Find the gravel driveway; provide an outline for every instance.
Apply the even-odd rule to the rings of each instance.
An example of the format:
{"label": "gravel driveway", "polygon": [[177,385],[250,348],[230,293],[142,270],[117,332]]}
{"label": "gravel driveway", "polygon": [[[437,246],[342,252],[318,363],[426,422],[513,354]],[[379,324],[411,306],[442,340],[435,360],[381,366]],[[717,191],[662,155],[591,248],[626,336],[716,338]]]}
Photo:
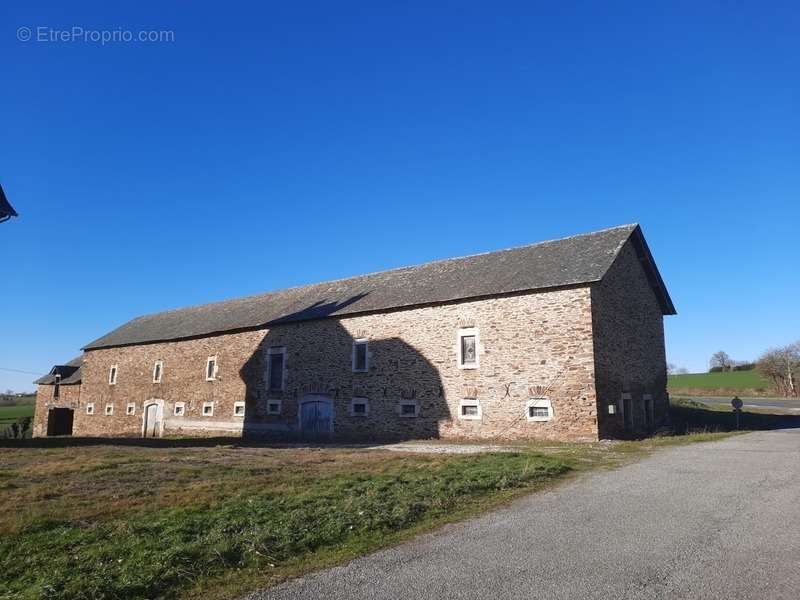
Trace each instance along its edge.
{"label": "gravel driveway", "polygon": [[441,599],[660,598],[747,599],[800,597],[800,429],[755,433],[719,441],[663,450],[640,462],[613,471],[594,473],[548,491],[528,496],[499,511],[425,535],[404,544],[248,597],[254,599]]}

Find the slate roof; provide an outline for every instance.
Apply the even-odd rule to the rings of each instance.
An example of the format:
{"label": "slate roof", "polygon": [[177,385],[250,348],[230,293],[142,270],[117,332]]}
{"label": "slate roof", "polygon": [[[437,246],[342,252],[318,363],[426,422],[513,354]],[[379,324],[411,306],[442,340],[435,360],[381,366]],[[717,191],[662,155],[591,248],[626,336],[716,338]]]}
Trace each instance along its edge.
{"label": "slate roof", "polygon": [[81,366],[82,356],[78,356],[63,365],[55,365],[48,374],[34,381],[35,384],[46,385],[54,385],[56,380],[56,375],[61,375],[60,385],[68,385],[81,383]]}
{"label": "slate roof", "polygon": [[274,324],[403,308],[413,306],[592,283],[602,279],[626,241],[632,240],[662,306],[663,314],[675,314],[674,308],[638,225],[633,224],[510,249],[439,261],[214,303],[152,314],[136,318],[85,346],[84,350],[205,336],[223,332],[258,328]]}

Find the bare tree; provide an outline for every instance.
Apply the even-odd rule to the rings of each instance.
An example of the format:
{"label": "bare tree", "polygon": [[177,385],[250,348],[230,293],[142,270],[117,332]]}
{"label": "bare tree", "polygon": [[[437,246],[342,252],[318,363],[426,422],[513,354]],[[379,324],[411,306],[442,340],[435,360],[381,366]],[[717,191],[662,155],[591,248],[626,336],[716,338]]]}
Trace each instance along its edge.
{"label": "bare tree", "polygon": [[724,371],[732,368],[733,361],[726,352],[720,350],[712,355],[709,362],[710,368],[718,368]]}
{"label": "bare tree", "polygon": [[798,396],[800,384],[797,379],[800,374],[800,341],[788,346],[770,349],[759,358],[757,367],[762,374],[771,381],[778,392],[786,396]]}

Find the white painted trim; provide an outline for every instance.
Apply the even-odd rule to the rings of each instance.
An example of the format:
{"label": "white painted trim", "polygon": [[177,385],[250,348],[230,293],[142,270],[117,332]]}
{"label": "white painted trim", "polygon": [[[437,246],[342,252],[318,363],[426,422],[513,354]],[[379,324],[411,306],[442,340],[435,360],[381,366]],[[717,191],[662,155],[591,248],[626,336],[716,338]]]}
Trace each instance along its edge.
{"label": "white painted trim", "polygon": [[[532,397],[526,403],[525,413],[528,421],[541,422],[551,421],[554,417],[554,412],[551,401],[548,397]],[[548,417],[538,416],[531,416],[531,408],[547,408],[548,412]]]}
{"label": "white painted trim", "polygon": [[[285,346],[277,346],[273,347],[269,347],[267,351],[266,380],[266,388],[268,392],[281,392],[285,391],[286,384],[287,362],[287,352]],[[271,381],[271,371],[272,367],[271,356],[279,354],[283,356],[282,361],[281,386],[279,389],[270,387]]]}
{"label": "white painted trim", "polygon": [[132,402],[126,404],[126,416],[134,416],[136,413],[136,404]]}
{"label": "white painted trim", "polygon": [[[467,370],[479,368],[480,358],[480,340],[479,329],[476,327],[471,327],[467,328],[461,328],[457,330],[456,348],[457,364],[458,368]],[[473,336],[475,337],[475,363],[464,364],[462,350],[462,337]]]}
{"label": "white painted trim", "polygon": [[[354,339],[352,343],[351,358],[351,368],[353,373],[364,373],[369,371],[370,354],[369,349],[369,340],[365,338]],[[365,346],[365,365],[363,369],[356,369],[356,348],[361,345]]]}
{"label": "white painted trim", "polygon": [[[176,401],[173,406],[173,416],[184,417],[186,413],[185,402],[181,401]],[[178,411],[180,408],[180,414]]]}
{"label": "white painted trim", "polygon": [[[206,381],[213,381],[217,380],[217,376],[219,367],[216,354],[215,355],[207,357],[207,361],[205,366],[204,375]],[[209,364],[213,361],[214,365],[213,374],[210,378],[208,374],[209,370]]]}
{"label": "white painted trim", "polygon": [[104,416],[113,416],[114,412],[114,405],[112,404],[106,404],[104,408]]}
{"label": "white painted trim", "polygon": [[[367,417],[369,414],[369,399],[365,397],[354,397],[350,400],[349,407],[349,416],[357,418]],[[364,412],[360,413],[356,413],[354,409],[354,404],[363,404],[365,408]]]}
{"label": "white painted trim", "polygon": [[[153,383],[161,383],[163,376],[164,364],[164,360],[159,359],[154,362],[153,371]],[[155,376],[158,368],[158,377]]]}
{"label": "white painted trim", "polygon": [[[235,401],[233,408],[233,417],[244,417],[246,408],[245,402],[241,401]],[[241,413],[237,413],[237,408],[241,408]]]}
{"label": "white painted trim", "polygon": [[94,415],[94,403],[87,403],[86,408],[86,414],[89,415]]}
{"label": "white painted trim", "polygon": [[[459,405],[459,411],[458,415],[459,419],[464,420],[482,420],[482,407],[481,402],[477,399],[461,399]],[[477,407],[477,415],[463,415],[463,407],[472,406]]]}
{"label": "white painted trim", "polygon": [[[399,417],[404,418],[414,418],[419,416],[420,410],[419,402],[416,400],[401,400],[397,402],[396,411]],[[401,407],[411,405],[415,407],[415,410],[413,414],[404,414]]]}
{"label": "white painted trim", "polygon": [[[267,415],[278,415],[282,414],[282,399],[267,399]],[[277,410],[273,411],[270,406],[277,404]]]}
{"label": "white painted trim", "polygon": [[109,369],[108,381],[109,385],[116,385],[118,377],[118,364],[112,364]]}
{"label": "white painted trim", "polygon": [[[214,413],[214,401],[207,401],[202,403],[201,416],[206,417],[213,417]],[[210,412],[206,412],[206,408],[210,408]]]}

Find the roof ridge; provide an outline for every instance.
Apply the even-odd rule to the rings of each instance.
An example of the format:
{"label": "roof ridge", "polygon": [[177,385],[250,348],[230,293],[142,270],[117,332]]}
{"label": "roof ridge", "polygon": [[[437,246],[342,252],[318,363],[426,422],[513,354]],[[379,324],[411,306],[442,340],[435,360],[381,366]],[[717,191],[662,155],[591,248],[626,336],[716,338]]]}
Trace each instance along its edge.
{"label": "roof ridge", "polygon": [[[336,283],[407,270],[430,265],[440,264],[482,256],[509,252],[568,240],[576,238],[592,236],[616,230],[629,228],[633,231],[640,224],[634,223],[620,225],[592,231],[520,245],[459,256],[440,259],[365,273],[316,282],[301,284],[258,293],[175,308],[163,310],[136,316],[131,321],[137,320],[159,315],[213,306],[219,304],[266,297],[271,295],[310,287]],[[616,256],[626,240],[623,240],[615,250]]]}

